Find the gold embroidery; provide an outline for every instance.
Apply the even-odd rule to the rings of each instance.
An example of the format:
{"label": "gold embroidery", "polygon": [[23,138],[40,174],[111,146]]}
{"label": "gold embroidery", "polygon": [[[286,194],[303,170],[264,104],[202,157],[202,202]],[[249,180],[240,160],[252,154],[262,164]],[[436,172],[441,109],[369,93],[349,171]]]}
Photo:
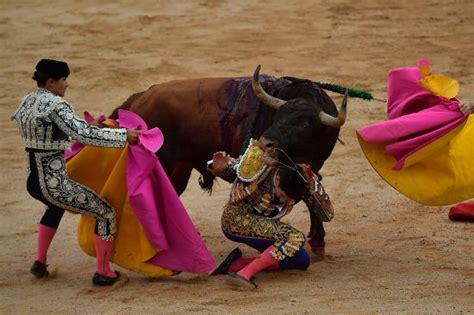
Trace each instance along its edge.
{"label": "gold embroidery", "polygon": [[259,216],[252,213],[252,206],[244,204],[238,205],[226,204],[222,218],[222,227],[227,233],[238,236],[259,239],[263,239],[270,240],[275,242],[275,247],[272,251],[273,257],[278,260],[282,260],[295,255],[305,243],[305,237],[303,233],[293,227],[278,220],[263,216]]}
{"label": "gold embroidery", "polygon": [[263,160],[263,156],[264,152],[259,148],[257,140],[252,140],[251,144],[242,158],[237,168],[238,175],[240,180],[247,182],[253,181],[262,174],[267,167]]}
{"label": "gold embroidery", "polygon": [[245,238],[263,239],[273,241],[275,246],[272,252],[273,258],[280,260],[294,256],[304,244],[305,240],[304,234],[288,224],[282,223],[279,218],[290,212],[294,202],[276,204],[274,200],[274,186],[273,179],[276,169],[265,165],[263,161],[263,152],[258,146],[256,141],[253,141],[242,158],[236,169],[238,177],[234,183],[231,191],[229,203],[225,206],[222,218],[222,229],[230,234]]}

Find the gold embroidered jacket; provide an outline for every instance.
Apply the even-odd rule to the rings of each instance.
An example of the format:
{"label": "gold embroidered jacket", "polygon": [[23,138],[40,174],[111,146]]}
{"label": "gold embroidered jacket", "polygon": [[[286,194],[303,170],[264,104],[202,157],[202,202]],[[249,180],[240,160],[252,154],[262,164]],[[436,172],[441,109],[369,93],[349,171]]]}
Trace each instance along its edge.
{"label": "gold embroidered jacket", "polygon": [[[273,180],[276,168],[267,166],[263,161],[263,151],[260,149],[255,140],[252,140],[243,156],[237,159],[231,159],[226,169],[222,172],[227,177],[233,172],[236,176],[231,192],[229,203],[235,204],[244,203],[247,205],[251,205],[256,214],[276,218],[282,217],[290,212],[295,204],[299,201],[281,203],[275,195]],[[322,185],[315,175],[315,182],[312,189],[308,193],[301,197],[310,210],[318,216],[322,221],[330,221],[334,216],[334,210],[329,198]]]}

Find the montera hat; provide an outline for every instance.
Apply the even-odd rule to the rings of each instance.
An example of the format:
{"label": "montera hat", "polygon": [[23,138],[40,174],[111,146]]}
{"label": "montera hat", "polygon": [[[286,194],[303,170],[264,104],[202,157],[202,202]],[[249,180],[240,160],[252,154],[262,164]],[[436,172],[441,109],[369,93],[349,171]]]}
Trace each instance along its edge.
{"label": "montera hat", "polygon": [[68,67],[67,63],[60,61],[49,59],[41,59],[36,66],[36,71],[40,73],[42,76],[46,76],[46,77],[55,79],[57,80],[63,77],[67,77],[70,73],[69,67]]}

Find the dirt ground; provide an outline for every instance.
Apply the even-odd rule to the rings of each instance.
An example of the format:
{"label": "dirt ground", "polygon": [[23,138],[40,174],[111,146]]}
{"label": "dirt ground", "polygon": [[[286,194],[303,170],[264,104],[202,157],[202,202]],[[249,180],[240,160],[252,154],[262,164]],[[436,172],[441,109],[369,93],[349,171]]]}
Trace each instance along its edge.
{"label": "dirt ground", "polygon": [[[108,113],[128,96],[153,84],[174,79],[220,76],[250,76],[258,63],[262,65],[262,72],[278,76],[290,75],[370,90],[377,96],[385,98],[386,76],[390,68],[415,65],[417,59],[426,58],[433,62],[435,71],[453,76],[461,83],[460,98],[474,100],[474,6],[471,0],[419,1],[366,0],[304,1],[252,1],[248,0],[152,1],[139,0],[103,1],[20,1],[2,0],[0,4],[0,116],[1,128],[0,313],[5,314],[55,313],[249,313],[261,314],[278,313],[294,314],[335,313],[468,313],[474,311],[474,224],[450,222],[447,217],[448,207],[425,207],[404,198],[377,176],[363,156],[355,136],[355,129],[384,118],[384,103],[350,99],[348,121],[342,131],[343,145],[339,144],[323,169],[324,183],[334,202],[337,217],[327,225],[327,257],[321,261],[314,260],[309,270],[258,274],[258,291],[244,292],[229,289],[221,277],[208,278],[203,275],[182,274],[173,278],[153,280],[128,271],[131,282],[125,287],[110,293],[97,293],[90,289],[96,261],[79,250],[76,239],[77,216],[66,214],[50,250],[49,263],[60,268],[58,277],[45,282],[34,281],[28,271],[34,257],[37,225],[43,207],[26,193],[24,153],[16,127],[9,119],[23,96],[35,87],[31,77],[36,61],[46,57],[67,60],[72,70],[66,98],[81,112],[86,109],[95,114]],[[195,224],[218,261],[236,245],[222,236],[218,223],[230,186],[220,181],[211,197],[201,191],[194,175],[182,198]],[[307,211],[300,205],[285,220],[305,231],[309,228]],[[245,254],[255,253],[245,247]],[[332,95],[338,103],[340,96]]]}

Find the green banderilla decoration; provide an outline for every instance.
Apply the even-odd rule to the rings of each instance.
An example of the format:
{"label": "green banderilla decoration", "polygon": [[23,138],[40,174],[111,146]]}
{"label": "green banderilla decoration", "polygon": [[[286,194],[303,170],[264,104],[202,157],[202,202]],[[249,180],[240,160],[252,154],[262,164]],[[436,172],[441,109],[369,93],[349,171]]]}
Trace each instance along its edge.
{"label": "green banderilla decoration", "polygon": [[364,99],[369,101],[374,100],[386,103],[386,100],[381,98],[377,98],[373,96],[370,92],[364,90],[348,88],[334,84],[328,83],[317,82],[313,81],[313,85],[314,84],[325,90],[331,91],[340,94],[344,94],[346,89],[348,90],[348,96],[351,97],[359,98]]}

